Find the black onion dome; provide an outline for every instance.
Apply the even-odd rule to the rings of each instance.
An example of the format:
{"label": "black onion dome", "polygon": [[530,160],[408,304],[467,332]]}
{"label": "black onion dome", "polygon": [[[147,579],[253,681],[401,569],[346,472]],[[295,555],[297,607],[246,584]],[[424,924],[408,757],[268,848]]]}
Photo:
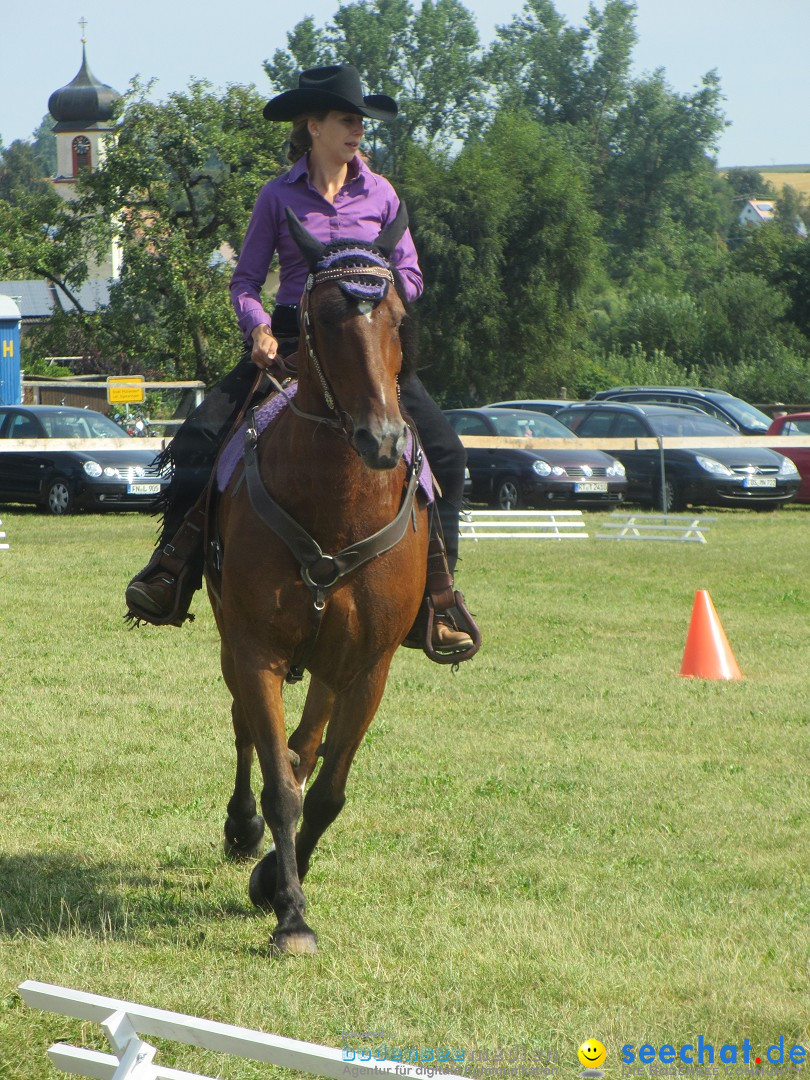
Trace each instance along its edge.
{"label": "black onion dome", "polygon": [[122,96],[111,87],[100,82],[90,70],[87,62],[84,44],[82,64],[78,73],[70,83],[52,93],[48,102],[48,108],[51,115],[58,122],[77,122],[92,124],[107,121],[112,118],[114,103]]}

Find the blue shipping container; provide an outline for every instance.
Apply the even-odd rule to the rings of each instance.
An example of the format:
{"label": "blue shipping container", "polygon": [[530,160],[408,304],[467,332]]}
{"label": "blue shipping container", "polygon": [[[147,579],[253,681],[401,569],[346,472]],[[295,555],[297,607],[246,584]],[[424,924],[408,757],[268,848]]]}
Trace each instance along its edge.
{"label": "blue shipping container", "polygon": [[0,295],[0,404],[19,404],[21,400],[20,330],[20,311],[15,301],[10,296]]}

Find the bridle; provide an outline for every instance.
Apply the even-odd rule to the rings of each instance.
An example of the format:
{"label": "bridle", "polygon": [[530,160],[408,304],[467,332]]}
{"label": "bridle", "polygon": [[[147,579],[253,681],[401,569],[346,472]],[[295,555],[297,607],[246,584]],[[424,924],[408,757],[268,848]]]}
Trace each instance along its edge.
{"label": "bridle", "polygon": [[[339,431],[350,439],[353,429],[353,424],[347,412],[341,408],[336,394],[325,373],[316,351],[310,309],[310,300],[313,290],[319,285],[330,282],[336,282],[346,285],[345,291],[360,303],[366,302],[379,303],[386,295],[389,287],[394,284],[394,275],[389,265],[369,263],[362,265],[337,266],[325,265],[323,269],[318,268],[308,274],[300,307],[300,316],[306,357],[319,381],[327,408],[336,415],[336,419],[307,413],[296,407],[288,396],[288,402],[299,417],[322,423]],[[335,253],[339,259],[361,254],[373,258],[380,258],[371,252],[360,252],[353,250]],[[365,286],[359,281],[350,281],[346,279],[378,277],[385,283]]]}

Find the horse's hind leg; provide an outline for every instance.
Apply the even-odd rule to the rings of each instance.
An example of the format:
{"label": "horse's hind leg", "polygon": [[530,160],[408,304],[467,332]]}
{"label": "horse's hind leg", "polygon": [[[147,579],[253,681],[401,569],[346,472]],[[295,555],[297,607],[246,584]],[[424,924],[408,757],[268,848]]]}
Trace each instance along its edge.
{"label": "horse's hind leg", "polygon": [[258,857],[262,852],[265,827],[264,820],[257,813],[256,803],[251,786],[251,770],[254,751],[253,741],[234,701],[232,707],[232,716],[235,738],[237,765],[234,791],[227,807],[227,817],[224,828],[224,849],[227,856],[236,859],[246,859]]}

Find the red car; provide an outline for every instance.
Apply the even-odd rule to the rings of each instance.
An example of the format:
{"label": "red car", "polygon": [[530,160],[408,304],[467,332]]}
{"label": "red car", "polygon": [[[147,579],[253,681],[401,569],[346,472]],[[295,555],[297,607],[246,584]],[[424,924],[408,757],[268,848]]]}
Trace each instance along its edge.
{"label": "red car", "polygon": [[[801,475],[801,483],[795,498],[795,502],[810,503],[810,447],[786,447],[782,446],[774,449],[793,460]],[[810,412],[781,415],[775,418],[768,429],[768,434],[787,436],[796,436],[805,435],[810,437]]]}

